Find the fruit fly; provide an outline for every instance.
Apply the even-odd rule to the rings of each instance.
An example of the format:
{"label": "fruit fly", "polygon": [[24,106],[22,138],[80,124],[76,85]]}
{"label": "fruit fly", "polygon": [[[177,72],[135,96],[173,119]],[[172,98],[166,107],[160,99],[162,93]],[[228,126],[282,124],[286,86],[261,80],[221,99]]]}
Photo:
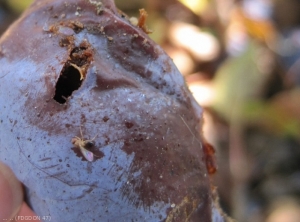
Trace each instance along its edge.
{"label": "fruit fly", "polygon": [[206,142],[204,142],[203,145],[204,157],[206,165],[207,170],[210,175],[214,174],[217,170],[217,167],[215,155],[215,150],[212,145]]}
{"label": "fruit fly", "polygon": [[94,156],[93,152],[89,151],[94,145],[94,140],[96,136],[91,140],[85,140],[83,137],[82,132],[80,127],[81,138],[76,136],[72,138],[71,142],[75,147],[79,148],[82,154],[85,158],[87,161],[92,162],[94,160]]}
{"label": "fruit fly", "polygon": [[[217,170],[217,167],[215,155],[215,150],[213,146],[205,141],[204,140],[202,144],[203,146],[204,158],[202,159],[206,162],[205,163],[207,170],[207,172],[211,175],[215,174]],[[194,134],[182,116],[180,116],[182,120],[192,135],[196,138]],[[199,140],[197,139],[195,140],[197,140],[199,144],[201,144]]]}
{"label": "fruit fly", "polygon": [[146,20],[148,16],[148,14],[145,9],[140,9],[139,12],[140,12],[140,16],[138,20],[137,26],[143,30],[146,34],[148,34],[152,33],[152,30],[149,30],[147,26],[146,25]]}

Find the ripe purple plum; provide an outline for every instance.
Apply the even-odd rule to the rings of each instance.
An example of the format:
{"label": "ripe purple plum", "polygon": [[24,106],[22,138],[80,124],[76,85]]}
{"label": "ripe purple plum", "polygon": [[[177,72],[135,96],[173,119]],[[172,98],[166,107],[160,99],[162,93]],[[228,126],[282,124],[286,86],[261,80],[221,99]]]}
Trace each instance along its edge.
{"label": "ripe purple plum", "polygon": [[42,0],[36,0],[4,34],[0,40],[0,160],[8,164],[25,187],[27,202],[38,215],[51,217],[51,221],[112,221],[221,222],[227,220],[215,203],[215,194],[211,186],[203,149],[203,139],[201,135],[202,111],[189,91],[182,76],[166,53],[148,37],[144,24],[136,25],[132,24],[126,15],[119,11],[112,0]]}

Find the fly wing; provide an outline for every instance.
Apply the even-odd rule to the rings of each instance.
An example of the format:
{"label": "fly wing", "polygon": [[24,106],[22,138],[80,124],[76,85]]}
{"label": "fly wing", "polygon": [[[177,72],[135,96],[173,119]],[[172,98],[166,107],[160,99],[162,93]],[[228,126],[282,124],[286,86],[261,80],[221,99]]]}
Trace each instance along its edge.
{"label": "fly wing", "polygon": [[85,149],[80,147],[80,150],[84,157],[85,157],[87,161],[91,162],[94,160],[94,156],[93,153]]}

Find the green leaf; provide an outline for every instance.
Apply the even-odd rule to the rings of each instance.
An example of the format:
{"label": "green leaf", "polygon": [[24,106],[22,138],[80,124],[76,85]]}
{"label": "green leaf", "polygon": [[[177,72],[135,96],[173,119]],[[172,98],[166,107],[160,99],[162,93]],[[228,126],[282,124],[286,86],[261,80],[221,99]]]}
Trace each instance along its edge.
{"label": "green leaf", "polygon": [[12,8],[16,13],[20,13],[26,9],[33,1],[34,0],[6,0],[6,1],[10,8]]}
{"label": "green leaf", "polygon": [[257,62],[259,53],[261,49],[261,45],[253,41],[249,43],[247,48],[240,56],[228,58],[223,64],[217,72],[216,76],[214,80],[214,84],[216,92],[214,101],[213,102],[213,108],[224,118],[230,121],[243,121],[243,116],[244,108],[247,104],[249,102],[260,98],[260,95],[265,83],[268,76],[264,74],[259,70]]}

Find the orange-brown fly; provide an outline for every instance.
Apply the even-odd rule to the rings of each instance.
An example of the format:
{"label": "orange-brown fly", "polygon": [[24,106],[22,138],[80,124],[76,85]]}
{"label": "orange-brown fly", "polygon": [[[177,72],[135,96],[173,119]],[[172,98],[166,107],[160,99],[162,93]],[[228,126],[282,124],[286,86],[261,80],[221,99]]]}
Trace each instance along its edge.
{"label": "orange-brown fly", "polygon": [[217,167],[215,155],[215,150],[212,145],[206,142],[204,142],[203,145],[204,158],[206,165],[207,170],[210,175],[214,174],[217,170]]}

